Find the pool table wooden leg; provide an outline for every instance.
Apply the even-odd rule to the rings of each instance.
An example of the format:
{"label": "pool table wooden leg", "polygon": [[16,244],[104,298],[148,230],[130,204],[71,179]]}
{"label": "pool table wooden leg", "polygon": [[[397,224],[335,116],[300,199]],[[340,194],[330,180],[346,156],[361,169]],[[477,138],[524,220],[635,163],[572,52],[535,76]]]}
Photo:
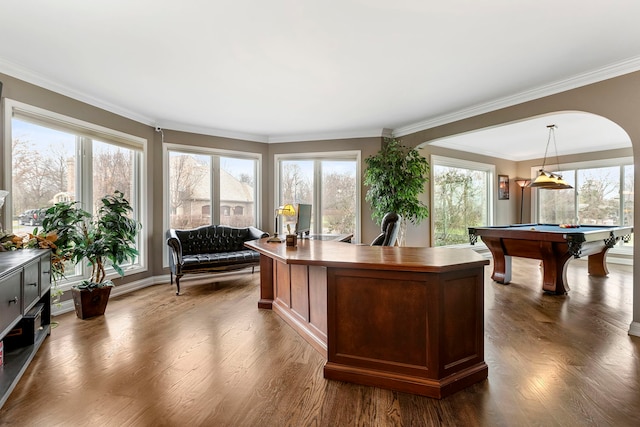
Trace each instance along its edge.
{"label": "pool table wooden leg", "polygon": [[564,251],[558,250],[549,242],[543,242],[541,245],[543,272],[543,291],[558,295],[565,295],[570,289],[567,281],[567,277],[566,273],[569,262],[573,256],[569,253]]}
{"label": "pool table wooden leg", "polygon": [[511,280],[511,256],[506,255],[500,239],[487,238],[483,238],[483,241],[493,255],[493,272],[491,278],[495,281],[502,284],[508,284]]}
{"label": "pool table wooden leg", "polygon": [[588,256],[588,274],[595,276],[608,276],[609,272],[607,267],[605,258],[609,248],[605,247],[601,252]]}

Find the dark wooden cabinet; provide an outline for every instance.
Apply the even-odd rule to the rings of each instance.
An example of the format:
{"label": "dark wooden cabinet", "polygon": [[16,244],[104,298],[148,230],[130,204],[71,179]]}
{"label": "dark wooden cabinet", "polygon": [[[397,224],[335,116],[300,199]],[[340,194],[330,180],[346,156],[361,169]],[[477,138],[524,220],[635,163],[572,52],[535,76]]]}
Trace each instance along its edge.
{"label": "dark wooden cabinet", "polygon": [[[50,301],[51,274],[50,269],[50,250],[30,249],[7,252],[0,252],[0,339],[3,343],[4,355],[4,363],[0,371],[0,408],[4,404],[45,339],[50,333],[50,318],[51,314]],[[22,339],[14,338],[18,334]]]}

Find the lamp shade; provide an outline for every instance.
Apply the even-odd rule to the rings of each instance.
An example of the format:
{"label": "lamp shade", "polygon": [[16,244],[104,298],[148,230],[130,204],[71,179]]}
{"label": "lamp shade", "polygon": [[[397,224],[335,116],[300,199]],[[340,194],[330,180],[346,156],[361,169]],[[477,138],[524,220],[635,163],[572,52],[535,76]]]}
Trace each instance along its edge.
{"label": "lamp shade", "polygon": [[554,146],[556,153],[556,159],[558,168],[559,170],[559,162],[557,152],[557,147],[555,139],[555,129],[558,127],[554,124],[546,126],[549,130],[549,134],[545,151],[543,163],[538,175],[534,181],[529,184],[529,187],[544,189],[569,189],[574,188],[561,178],[563,177],[556,173],[546,171],[544,168],[546,163],[550,143],[553,137]]}
{"label": "lamp shade", "polygon": [[284,204],[286,205],[282,206],[278,209],[278,213],[285,216],[289,216],[290,217],[295,215],[296,213],[294,206],[291,204]]}
{"label": "lamp shade", "polygon": [[534,181],[529,184],[529,187],[544,189],[569,189],[574,188],[564,181],[561,176],[554,173],[548,172],[540,168],[538,175]]}

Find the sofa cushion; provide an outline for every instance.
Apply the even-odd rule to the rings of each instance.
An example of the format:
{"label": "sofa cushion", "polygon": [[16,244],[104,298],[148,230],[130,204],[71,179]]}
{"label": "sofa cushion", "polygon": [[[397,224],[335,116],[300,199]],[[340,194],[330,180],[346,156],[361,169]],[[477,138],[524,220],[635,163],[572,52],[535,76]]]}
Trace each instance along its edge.
{"label": "sofa cushion", "polygon": [[185,258],[186,265],[186,255],[211,254],[240,251],[244,251],[244,241],[251,240],[249,228],[235,228],[224,226],[208,226],[190,230],[175,230],[175,233],[182,245],[182,251]]}
{"label": "sofa cushion", "polygon": [[247,249],[236,251],[219,253],[197,254],[183,255],[183,271],[199,270],[203,268],[220,267],[226,267],[236,265],[240,267],[244,264],[254,264],[260,261],[260,253]]}

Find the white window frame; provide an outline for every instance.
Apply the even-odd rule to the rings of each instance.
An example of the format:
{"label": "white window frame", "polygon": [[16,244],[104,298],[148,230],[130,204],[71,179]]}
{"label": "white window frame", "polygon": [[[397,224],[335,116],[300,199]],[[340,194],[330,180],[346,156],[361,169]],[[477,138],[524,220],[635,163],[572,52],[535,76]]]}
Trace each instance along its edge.
{"label": "white window frame", "polygon": [[[315,162],[344,160],[355,161],[356,165],[356,221],[354,233],[354,242],[361,242],[361,189],[362,185],[361,160],[362,155],[360,150],[348,150],[344,151],[316,152],[306,153],[278,154],[274,155],[274,181],[273,206],[278,206],[279,202],[281,172],[280,165],[281,161],[311,161]],[[312,206],[321,206],[322,196],[315,183],[321,182],[320,169],[314,166],[315,175],[314,178],[314,199],[312,202]],[[322,212],[318,209],[313,209],[314,215],[313,224],[321,224],[321,219]]]}
{"label": "white window frame", "polygon": [[[135,264],[124,267],[125,276],[148,271],[148,252],[147,243],[149,239],[150,228],[145,225],[149,223],[147,199],[141,196],[147,193],[147,182],[146,178],[147,164],[147,139],[98,125],[8,98],[4,98],[4,155],[3,162],[5,187],[11,194],[12,188],[12,121],[14,114],[22,114],[41,118],[46,122],[52,123],[52,127],[66,128],[69,132],[107,143],[139,149],[141,153],[140,167],[136,166],[135,177],[138,183],[132,195],[132,204],[138,207],[138,219],[142,226],[137,238],[137,248],[139,253]],[[76,154],[76,159],[81,172],[76,174],[76,188],[80,188],[81,203],[84,210],[92,211],[92,199],[91,187],[84,185],[77,185],[86,178],[92,180],[92,161],[87,161],[86,156],[92,154],[85,152]],[[59,289],[64,292],[88,277],[88,273],[83,263],[81,277],[75,276],[58,284]],[[7,218],[6,212],[12,212],[12,199],[8,197],[5,204],[3,218]],[[107,270],[107,279],[113,279],[120,276],[110,266]]]}
{"label": "white window frame", "polygon": [[[481,171],[487,173],[487,181],[485,189],[487,196],[486,216],[489,223],[484,225],[490,226],[495,223],[495,215],[497,199],[494,180],[496,176],[495,165],[471,161],[436,155],[431,154],[430,157],[430,182],[433,183],[435,174],[434,170],[434,166],[440,166],[457,168]],[[434,217],[430,214],[430,228],[431,232],[430,241],[435,243],[435,234]],[[435,192],[430,190],[430,202],[431,206],[435,206]],[[462,244],[458,245],[450,245],[459,247],[464,246],[468,246],[468,244]]]}
{"label": "white window frame", "polygon": [[[212,173],[210,177],[211,181],[210,186],[211,213],[212,223],[217,223],[220,219],[220,202],[219,197],[215,198],[213,196],[220,193],[219,188],[215,187],[219,181],[215,178],[220,169],[219,157],[230,157],[241,159],[254,160],[256,165],[254,170],[255,176],[255,209],[256,227],[262,229],[261,213],[262,211],[262,176],[261,172],[262,168],[262,154],[214,148],[189,145],[167,142],[163,142],[162,146],[163,184],[163,230],[169,230],[170,226],[170,187],[169,183],[170,177],[169,152],[172,151],[189,154],[209,156],[218,156],[213,159],[211,167],[216,173]],[[163,245],[163,268],[169,268],[167,245]]]}

